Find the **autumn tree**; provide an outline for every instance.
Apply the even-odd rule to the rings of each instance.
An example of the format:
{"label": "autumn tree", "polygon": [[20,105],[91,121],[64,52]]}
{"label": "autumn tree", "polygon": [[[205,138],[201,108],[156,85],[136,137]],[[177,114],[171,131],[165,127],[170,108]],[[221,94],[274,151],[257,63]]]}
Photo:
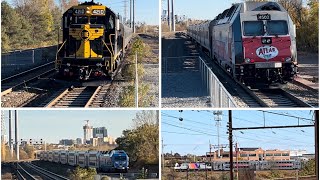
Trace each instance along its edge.
{"label": "autumn tree", "polygon": [[127,152],[131,162],[137,166],[142,166],[145,164],[158,164],[159,142],[159,128],[157,114],[155,111],[142,111],[137,113],[135,119],[133,119],[133,125],[134,129],[130,130],[124,130],[122,137],[115,139],[118,145],[117,149],[121,149]]}
{"label": "autumn tree", "polygon": [[74,170],[69,173],[69,178],[72,180],[84,180],[82,179],[89,180],[93,180],[95,175],[97,174],[96,169],[94,168],[87,168],[89,169],[82,168],[78,166],[74,169]]}

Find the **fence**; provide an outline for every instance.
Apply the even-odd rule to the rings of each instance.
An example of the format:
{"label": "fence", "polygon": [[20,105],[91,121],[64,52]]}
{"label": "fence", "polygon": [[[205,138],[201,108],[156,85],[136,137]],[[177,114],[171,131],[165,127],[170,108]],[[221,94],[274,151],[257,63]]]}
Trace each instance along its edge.
{"label": "fence", "polygon": [[1,54],[1,71],[2,78],[4,78],[20,72],[24,71],[33,67],[47,63],[55,60],[56,50],[56,46],[52,46],[48,47],[34,49],[18,51],[15,51],[7,53]]}
{"label": "fence", "polygon": [[230,107],[237,107],[237,106],[233,98],[225,88],[223,85],[212,71],[210,68],[200,56],[199,58],[199,68],[201,73],[201,77],[203,85],[205,86],[210,97],[211,106],[214,107],[219,107],[223,108]]}

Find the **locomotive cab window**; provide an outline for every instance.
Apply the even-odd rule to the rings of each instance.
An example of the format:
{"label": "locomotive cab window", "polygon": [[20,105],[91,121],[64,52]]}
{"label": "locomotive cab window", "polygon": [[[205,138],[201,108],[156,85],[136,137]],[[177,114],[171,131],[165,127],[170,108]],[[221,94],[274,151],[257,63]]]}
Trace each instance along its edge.
{"label": "locomotive cab window", "polygon": [[105,20],[105,16],[91,16],[90,19],[90,24],[104,24]]}
{"label": "locomotive cab window", "polygon": [[288,26],[286,21],[278,20],[280,21],[268,21],[267,24],[267,31],[269,35],[287,35],[288,33]]}
{"label": "locomotive cab window", "polygon": [[73,23],[76,24],[87,24],[88,22],[88,17],[86,16],[75,16],[77,17],[73,18]]}
{"label": "locomotive cab window", "polygon": [[264,35],[264,26],[262,21],[244,21],[243,24],[243,28],[244,36],[260,36]]}

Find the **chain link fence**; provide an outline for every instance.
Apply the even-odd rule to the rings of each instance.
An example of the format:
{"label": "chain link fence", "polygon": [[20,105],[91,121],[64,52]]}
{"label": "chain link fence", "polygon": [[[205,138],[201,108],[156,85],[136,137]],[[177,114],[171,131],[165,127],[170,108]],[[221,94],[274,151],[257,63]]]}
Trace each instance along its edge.
{"label": "chain link fence", "polygon": [[1,72],[2,78],[4,78],[24,71],[33,67],[47,63],[55,60],[55,59],[57,48],[56,46],[52,46],[48,47],[40,48],[35,49],[14,51],[6,53],[1,54]]}
{"label": "chain link fence", "polygon": [[205,86],[206,90],[210,97],[211,106],[214,107],[226,108],[229,107],[237,107],[237,106],[233,98],[225,88],[223,85],[212,71],[208,65],[206,63],[200,56],[199,59],[199,66],[201,74],[201,78],[203,86]]}

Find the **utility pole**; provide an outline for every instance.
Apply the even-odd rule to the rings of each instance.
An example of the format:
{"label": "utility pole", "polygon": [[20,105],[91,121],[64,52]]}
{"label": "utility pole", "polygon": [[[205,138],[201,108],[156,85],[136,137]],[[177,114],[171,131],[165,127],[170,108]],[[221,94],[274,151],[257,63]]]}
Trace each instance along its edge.
{"label": "utility pole", "polygon": [[136,75],[135,82],[135,98],[136,96],[135,100],[135,104],[137,109],[138,107],[138,100],[139,102],[138,95],[138,71],[137,56],[137,51],[135,56],[136,64],[135,62],[136,67],[135,65],[136,70],[135,77]]}
{"label": "utility pole", "polygon": [[122,1],[124,2],[124,23],[126,23],[127,19],[127,0]]}
{"label": "utility pole", "polygon": [[318,172],[319,168],[319,110],[315,110],[315,115],[314,113],[315,121],[315,127],[314,125],[315,131],[315,155],[316,167],[315,165],[316,173],[316,179],[319,179],[319,170]]}
{"label": "utility pole", "polygon": [[168,24],[169,30],[171,33],[171,29],[170,18],[170,0],[167,1],[168,11],[168,16],[167,20],[168,18]]}
{"label": "utility pole", "polygon": [[220,138],[219,131],[221,123],[222,118],[221,120],[222,111],[214,111],[213,114],[214,114],[214,118],[216,122],[217,129],[217,133],[218,137],[217,135],[218,140],[217,138],[218,146],[218,158],[222,158],[220,156]]}
{"label": "utility pole", "polygon": [[228,113],[229,115],[228,129],[229,139],[229,145],[230,151],[229,149],[230,165],[230,180],[233,180],[234,179],[233,174],[233,144],[232,129],[232,110],[227,111],[230,113]]}
{"label": "utility pole", "polygon": [[174,0],[171,0],[172,6],[172,31],[175,32],[175,20],[174,7]]}
{"label": "utility pole", "polygon": [[13,117],[12,116],[12,110],[9,110],[9,143],[10,155],[12,159],[13,157],[13,143],[12,124]]}
{"label": "utility pole", "polygon": [[162,140],[162,171],[164,171],[164,162],[165,164],[164,159],[164,149],[163,138]]}
{"label": "utility pole", "polygon": [[16,152],[17,159],[19,162],[20,157],[19,159],[19,148],[18,133],[18,128],[19,130],[18,125],[18,113],[16,109],[15,111],[15,138],[16,150],[15,148]]}
{"label": "utility pole", "polygon": [[212,148],[210,140],[209,141],[209,146],[210,158],[210,163],[212,159],[211,158],[211,152]]}
{"label": "utility pole", "polygon": [[236,155],[236,171],[237,169],[236,178],[238,180],[239,178],[239,172],[238,159],[238,151],[239,153],[238,148],[238,142],[237,142],[235,147]]}
{"label": "utility pole", "polygon": [[5,142],[6,144],[5,140],[6,142],[6,131],[5,120],[4,111],[1,111],[1,155],[3,159],[1,160],[5,160],[6,156],[6,147]]}
{"label": "utility pole", "polygon": [[131,0],[133,1],[133,23],[132,27],[133,29],[133,33],[135,33],[135,0]]}
{"label": "utility pole", "polygon": [[132,28],[132,0],[130,0],[130,28]]}

